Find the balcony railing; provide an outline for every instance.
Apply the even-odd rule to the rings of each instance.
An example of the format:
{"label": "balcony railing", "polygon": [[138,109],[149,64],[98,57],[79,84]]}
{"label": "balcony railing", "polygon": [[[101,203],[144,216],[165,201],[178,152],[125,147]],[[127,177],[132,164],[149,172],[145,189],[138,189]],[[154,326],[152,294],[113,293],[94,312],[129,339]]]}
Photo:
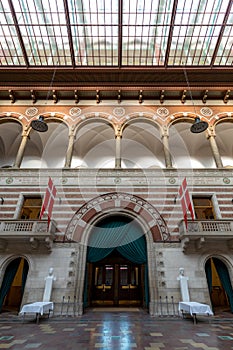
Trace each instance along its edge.
{"label": "balcony railing", "polygon": [[43,221],[43,220],[39,221],[31,220],[8,220],[6,221],[1,221],[0,224],[0,232],[39,232],[45,232],[54,233],[56,229],[55,223],[52,220],[48,229],[48,225],[47,221]]}
{"label": "balcony railing", "polygon": [[187,229],[183,220],[180,224],[179,227],[179,231],[181,235],[193,232],[199,233],[204,232],[233,232],[233,221],[227,220],[204,220],[202,221],[196,220],[192,221],[188,221],[187,225]]}
{"label": "balcony railing", "polygon": [[188,220],[186,228],[185,222],[182,220],[179,225],[179,230],[180,238],[182,243],[183,251],[186,252],[190,251],[195,251],[206,248],[206,244],[208,241],[208,246],[212,245],[216,245],[224,247],[224,248],[233,249],[233,220],[223,219],[221,220],[193,220],[195,221]]}
{"label": "balcony railing", "polygon": [[46,220],[5,220],[0,222],[0,251],[11,250],[11,249],[15,250],[17,242],[17,249],[23,252],[35,250],[41,251],[51,251],[53,241],[55,237],[56,227],[56,223],[52,220],[49,226]]}

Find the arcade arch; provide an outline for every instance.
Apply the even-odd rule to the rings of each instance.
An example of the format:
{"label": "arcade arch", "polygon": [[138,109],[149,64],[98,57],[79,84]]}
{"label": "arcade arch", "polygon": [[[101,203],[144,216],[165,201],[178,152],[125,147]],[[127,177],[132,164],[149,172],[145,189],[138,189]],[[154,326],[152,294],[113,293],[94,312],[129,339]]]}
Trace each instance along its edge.
{"label": "arcade arch", "polygon": [[75,136],[75,141],[74,141],[72,158],[71,167],[74,168],[79,167],[102,168],[114,168],[115,164],[115,149],[114,130],[112,126],[109,122],[104,119],[99,119],[95,118],[84,122],[79,125],[78,126]]}
{"label": "arcade arch", "polygon": [[170,125],[169,132],[169,145],[174,167],[177,168],[214,168],[215,166],[214,158],[213,158],[210,145],[205,133],[195,134],[191,134],[190,129],[191,119],[183,118],[185,119],[179,119],[174,122]]}
{"label": "arcade arch", "polygon": [[221,119],[216,125],[215,128],[216,138],[216,142],[218,146],[222,161],[224,167],[233,167],[233,140],[232,136],[233,130],[233,124],[232,119],[228,118],[223,118],[225,119]]}
{"label": "arcade arch", "polygon": [[5,262],[5,270],[2,276],[1,286],[0,291],[0,311],[11,311],[13,310],[19,312],[23,296],[25,286],[27,278],[29,267],[28,261],[23,257],[13,257],[9,261]]}
{"label": "arcade arch", "polygon": [[223,257],[219,256],[211,256],[205,263],[205,268],[206,276],[210,297],[211,302],[213,309],[215,312],[219,310],[229,311],[233,312],[233,291],[231,282],[231,278],[229,272],[229,265],[227,261]]}
{"label": "arcade arch", "polygon": [[123,305],[127,306],[134,305],[148,307],[148,284],[147,261],[147,252],[145,236],[140,225],[132,217],[121,214],[111,214],[95,222],[91,231],[88,243],[87,254],[87,270],[85,278],[88,282],[84,285],[88,286],[84,292],[84,301],[89,305],[96,306],[104,306],[108,305],[119,306]]}
{"label": "arcade arch", "polygon": [[78,211],[73,217],[67,228],[65,239],[65,241],[71,241],[79,243],[79,275],[76,276],[76,291],[75,291],[79,308],[79,313],[83,313],[83,302],[84,284],[86,269],[87,253],[87,249],[93,228],[98,221],[109,216],[121,216],[123,215],[129,218],[141,228],[141,235],[145,236],[147,255],[149,289],[149,311],[152,315],[155,312],[157,283],[154,277],[155,271],[155,260],[153,242],[170,241],[170,235],[166,223],[156,209],[146,201],[139,197],[125,193],[119,193],[113,192],[97,197],[87,203],[82,207]]}
{"label": "arcade arch", "polygon": [[[209,127],[206,132],[198,134],[190,134],[190,124],[194,122],[195,114],[186,112],[175,114],[167,118],[168,124],[163,126],[151,115],[133,114],[122,119],[119,125],[106,114],[91,115],[80,117],[78,124],[68,125],[67,118],[58,113],[45,114],[45,120],[48,125],[48,132],[40,133],[28,128],[22,115],[1,116],[0,125],[0,150],[1,158],[0,167],[12,167],[17,159],[16,167],[29,168],[43,168],[50,167],[57,168],[68,167],[112,168],[116,167],[127,168],[148,168],[155,167],[162,168],[166,167],[183,168],[198,168],[233,167],[232,159],[233,147],[231,133],[233,127],[231,113],[221,113],[209,119]],[[69,150],[70,142],[73,148]]]}
{"label": "arcade arch", "polygon": [[2,119],[0,125],[0,167],[12,167],[14,164],[15,159],[21,142],[22,128],[22,127],[21,123],[16,120],[12,119]]}
{"label": "arcade arch", "polygon": [[23,157],[21,167],[24,168],[63,168],[65,161],[65,157],[68,145],[68,129],[67,125],[58,119],[54,119],[46,118],[46,122],[48,126],[48,131],[44,133],[38,132],[32,129],[31,130],[28,138]]}
{"label": "arcade arch", "polygon": [[122,136],[122,148],[121,159],[122,168],[150,168],[154,167],[163,168],[165,167],[165,160],[163,147],[163,143],[161,137],[161,132],[157,123],[150,120],[144,119],[139,117],[139,119],[134,119],[128,122],[124,126]]}

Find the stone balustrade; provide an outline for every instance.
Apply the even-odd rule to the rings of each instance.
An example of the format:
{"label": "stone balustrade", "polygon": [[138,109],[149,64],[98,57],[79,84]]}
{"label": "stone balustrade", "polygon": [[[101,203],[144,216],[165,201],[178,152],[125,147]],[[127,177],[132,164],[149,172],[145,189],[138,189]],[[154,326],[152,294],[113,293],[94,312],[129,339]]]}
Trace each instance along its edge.
{"label": "stone balustrade", "polygon": [[217,245],[218,247],[226,245],[231,249],[233,249],[233,220],[225,219],[221,220],[193,220],[195,221],[187,220],[187,228],[183,219],[179,224],[179,234],[182,245],[183,253],[194,252],[201,250],[206,249],[208,243],[208,247]]}
{"label": "stone balustrade", "polygon": [[17,249],[20,253],[25,253],[29,251],[49,252],[52,250],[52,246],[55,236],[56,228],[56,224],[54,220],[51,221],[49,227],[47,220],[2,220],[0,223],[0,251],[11,251],[11,249]]}

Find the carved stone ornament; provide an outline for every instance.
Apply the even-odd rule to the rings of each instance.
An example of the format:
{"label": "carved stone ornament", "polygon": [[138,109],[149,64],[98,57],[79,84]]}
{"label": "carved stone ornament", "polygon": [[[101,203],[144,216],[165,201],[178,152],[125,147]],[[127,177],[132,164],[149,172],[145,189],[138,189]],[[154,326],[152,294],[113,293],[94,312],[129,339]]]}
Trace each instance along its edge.
{"label": "carved stone ornament", "polygon": [[113,109],[113,114],[117,117],[121,117],[125,115],[125,109],[121,107],[117,107]]}
{"label": "carved stone ornament", "polygon": [[212,116],[213,112],[209,107],[204,107],[200,109],[201,114],[204,116],[209,117],[207,116]]}
{"label": "carved stone ornament", "polygon": [[169,115],[169,110],[168,109],[164,107],[159,107],[161,108],[158,108],[156,112],[157,112],[157,114],[161,117],[165,117]]}
{"label": "carved stone ornament", "polygon": [[29,117],[34,117],[36,114],[37,116],[38,110],[36,107],[28,107],[30,108],[26,109],[25,114]]}
{"label": "carved stone ornament", "polygon": [[81,109],[77,107],[74,107],[69,110],[69,115],[75,117],[79,116],[81,113]]}

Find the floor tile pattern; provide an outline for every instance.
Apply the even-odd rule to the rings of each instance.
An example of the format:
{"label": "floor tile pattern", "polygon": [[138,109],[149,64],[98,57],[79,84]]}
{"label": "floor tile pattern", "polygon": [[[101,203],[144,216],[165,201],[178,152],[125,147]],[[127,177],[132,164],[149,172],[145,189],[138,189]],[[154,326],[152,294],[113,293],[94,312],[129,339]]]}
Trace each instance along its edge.
{"label": "floor tile pattern", "polygon": [[180,318],[162,318],[152,317],[146,312],[142,310],[138,312],[101,312],[89,310],[82,317],[41,317],[38,325],[33,318],[27,317],[24,321],[18,316],[0,314],[0,349],[7,349],[20,350],[24,349],[53,350],[91,350],[95,349],[108,350],[128,350],[132,349],[145,350],[227,350],[233,349],[233,317],[229,318],[212,318],[204,317],[199,319],[196,325],[191,318],[184,319]]}

